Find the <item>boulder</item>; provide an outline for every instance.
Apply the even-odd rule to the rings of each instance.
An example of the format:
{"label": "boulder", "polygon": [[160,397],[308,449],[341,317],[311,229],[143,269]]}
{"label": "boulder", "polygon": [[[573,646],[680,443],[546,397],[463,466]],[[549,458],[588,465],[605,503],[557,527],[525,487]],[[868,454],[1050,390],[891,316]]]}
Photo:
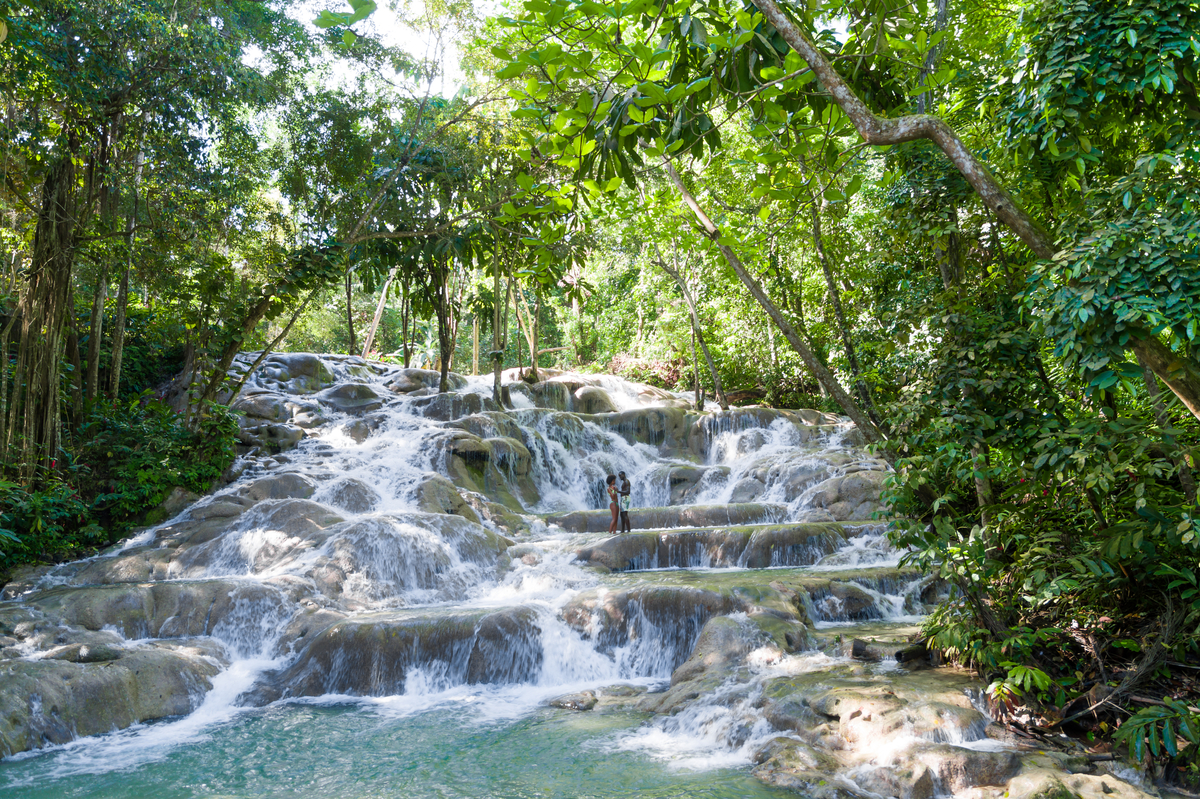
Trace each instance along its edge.
{"label": "boulder", "polygon": [[215,569],[220,574],[260,574],[292,561],[302,553],[323,543],[329,537],[329,528],[343,521],[343,517],[323,505],[304,499],[287,499],[254,509],[254,513],[240,517],[235,527],[201,544],[182,548],[176,560],[178,573],[183,576],[205,576]]}
{"label": "boulder", "polygon": [[362,383],[343,383],[321,393],[319,399],[322,404],[335,410],[347,414],[360,416],[383,407],[384,399],[371,385]]}
{"label": "boulder", "polygon": [[260,423],[249,417],[239,418],[238,442],[245,447],[259,448],[269,452],[282,452],[295,447],[305,436],[304,430],[296,426],[288,424],[265,422]]}
{"label": "boulder", "polygon": [[452,612],[438,611],[415,612],[393,611],[361,614],[336,622],[310,637],[297,659],[285,670],[267,676],[266,681],[274,689],[257,695],[269,700],[271,696],[319,696],[330,692],[373,697],[403,693],[412,668],[435,666],[450,685],[474,682],[506,683],[525,682],[535,678],[542,660],[541,633],[534,613],[525,607],[492,611],[485,609]]}
{"label": "boulder", "polygon": [[843,531],[836,525],[799,524],[771,526],[754,531],[748,542],[738,565],[753,568],[812,565],[820,561],[824,557],[840,548],[845,542]]}
{"label": "boulder", "polygon": [[597,386],[584,385],[576,389],[570,404],[570,410],[583,414],[600,414],[615,413],[618,409],[606,390]]}
{"label": "boulder", "polygon": [[752,477],[744,477],[734,484],[730,498],[730,503],[743,503],[754,502],[762,493],[765,489],[764,483]]}
{"label": "boulder", "polygon": [[243,413],[245,417],[272,422],[286,422],[290,421],[292,414],[285,397],[274,392],[261,392],[248,394],[244,392],[230,406],[231,411]]}
{"label": "boulder", "polygon": [[[588,591],[577,595],[560,612],[567,624],[594,641],[600,651],[609,653],[618,648],[633,646],[623,657],[633,660],[642,674],[669,674],[689,657],[701,629],[711,618],[748,609],[747,598],[730,592],[664,585],[640,585],[629,589],[614,591]],[[656,631],[654,635],[645,635],[648,630]]]}
{"label": "boulder", "polygon": [[872,469],[857,471],[847,475],[830,478],[818,484],[810,490],[809,501],[814,508],[826,510],[839,521],[859,521],[872,519],[874,512],[882,509],[881,498],[884,483],[888,476],[887,472]]}
{"label": "boulder", "polygon": [[823,600],[816,603],[819,612],[824,620],[859,620],[879,617],[880,611],[876,606],[874,597],[860,586],[853,583],[831,582],[829,586],[829,595]]}
{"label": "boulder", "polygon": [[631,444],[640,443],[657,446],[664,452],[687,450],[689,422],[687,412],[678,408],[648,407],[595,416],[591,420],[608,430],[622,436]]}
{"label": "boulder", "polygon": [[375,508],[381,499],[378,492],[361,480],[350,478],[344,478],[327,487],[322,489],[321,496],[324,502],[348,513],[355,514],[361,514],[369,512]]}
{"label": "boulder", "polygon": [[879,502],[884,483],[888,476],[887,472],[871,470],[869,471],[859,471],[846,475],[841,482],[838,489],[838,500],[848,502],[856,507],[863,502]]}
{"label": "boulder", "polygon": [[[200,495],[185,488],[176,486],[168,495],[151,513],[152,517],[160,520],[164,520],[174,517],[191,505],[201,499]],[[148,520],[148,523],[155,523]]]}
{"label": "boulder", "polygon": [[513,542],[459,516],[426,513],[407,513],[402,516],[373,516],[345,523],[330,530],[324,550],[327,554],[317,559],[305,575],[317,581],[325,594],[338,599],[342,595],[363,603],[392,600],[421,591],[421,602],[462,598],[483,579],[495,580],[500,569],[508,566],[507,549]]}
{"label": "boulder", "polygon": [[501,410],[491,398],[475,394],[444,393],[415,399],[412,403],[415,409],[426,418],[447,422],[483,412],[495,412]]}
{"label": "boulder", "polygon": [[224,580],[180,581],[54,589],[42,592],[29,599],[30,605],[44,616],[36,625],[64,624],[93,631],[115,628],[127,639],[187,637],[220,634],[237,626],[230,621],[239,614],[252,613],[261,618],[286,618],[291,612],[290,602],[278,589],[257,582]]}
{"label": "boulder", "polygon": [[[440,372],[433,370],[408,368],[399,370],[385,383],[386,387],[397,393],[409,394],[424,389],[438,390],[440,383]],[[463,389],[467,384],[466,378],[456,373],[448,373],[449,388],[453,391]]]}
{"label": "boulder", "polygon": [[[1074,773],[1080,769],[1066,768],[1048,758],[1027,756],[1025,764],[1018,775],[1008,782],[1006,796],[1010,799],[1151,799],[1158,796],[1158,792],[1149,793],[1108,773]],[[1094,771],[1094,767],[1085,770]]]}
{"label": "boulder", "polygon": [[423,512],[430,513],[455,515],[480,524],[480,518],[471,505],[466,502],[450,481],[440,475],[431,472],[426,474],[413,490],[413,498],[418,508]]}
{"label": "boulder", "polygon": [[54,744],[62,744],[79,737],[109,732],[135,724],[188,713],[196,708],[224,663],[220,647],[213,642],[200,641],[176,644],[164,643],[123,651],[119,657],[94,662],[83,656],[75,662],[69,659],[7,660],[0,662],[0,740],[0,758]]}
{"label": "boulder", "polygon": [[255,503],[263,500],[296,498],[305,499],[311,498],[316,489],[316,483],[309,477],[295,473],[281,473],[257,479],[238,488],[235,495]]}
{"label": "boulder", "polygon": [[741,566],[754,569],[776,566],[811,565],[844,544],[843,532],[838,525],[787,524],[758,527],[740,526],[648,532],[641,531],[613,536],[577,550],[576,557],[580,562],[610,571],[642,570],[656,568],[684,568]]}
{"label": "boulder", "polygon": [[588,711],[593,709],[596,705],[598,701],[598,697],[594,691],[584,691],[565,695],[551,700],[548,704],[552,707],[578,711]]}
{"label": "boulder", "polygon": [[255,382],[259,385],[290,394],[312,394],[335,382],[335,375],[320,355],[308,353],[273,353],[266,358],[255,376]]}
{"label": "boulder", "polygon": [[671,673],[671,686],[696,679],[709,671],[728,671],[731,667],[741,664],[747,654],[761,644],[757,631],[748,621],[728,616],[719,616],[709,620],[704,626],[696,641],[689,658]]}

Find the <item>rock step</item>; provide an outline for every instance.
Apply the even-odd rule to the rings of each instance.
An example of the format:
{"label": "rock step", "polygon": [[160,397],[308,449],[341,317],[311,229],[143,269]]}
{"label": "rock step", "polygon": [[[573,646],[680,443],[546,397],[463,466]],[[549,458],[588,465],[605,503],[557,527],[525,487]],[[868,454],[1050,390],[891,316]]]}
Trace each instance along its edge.
{"label": "rock step", "polygon": [[[772,503],[735,503],[723,505],[696,505],[641,508],[634,508],[629,513],[632,526],[640,530],[650,530],[676,528],[709,528],[733,525],[768,524],[779,522],[787,511],[786,506]],[[608,531],[612,513],[606,509],[546,515],[545,520],[548,524],[555,524],[571,532],[603,532]]]}
{"label": "rock step", "polygon": [[847,540],[871,528],[865,526],[847,527],[837,524],[774,524],[682,529],[665,532],[639,531],[611,537],[577,551],[577,559],[584,564],[613,571],[632,571],[667,568],[707,568],[740,567],[755,569],[770,567],[811,565],[841,548]]}
{"label": "rock step", "polygon": [[261,706],[283,697],[316,696],[331,693],[365,696],[401,695],[416,668],[422,669],[438,682],[452,685],[488,683],[497,684],[526,682],[537,678],[544,656],[541,619],[535,608],[520,606],[507,608],[395,610],[361,614],[329,622],[317,618],[317,632],[306,640],[297,659],[285,669],[268,674],[239,701]]}
{"label": "rock step", "polygon": [[[608,592],[615,594],[635,590],[668,593],[683,591],[739,596],[745,599],[783,594],[798,608],[803,619],[814,622],[858,622],[883,619],[898,609],[906,613],[922,613],[945,592],[944,583],[923,577],[919,571],[908,568],[887,567],[830,571],[813,571],[803,567],[733,571],[677,570],[653,573],[614,573],[604,579]],[[902,608],[896,608],[888,597],[903,597]]]}

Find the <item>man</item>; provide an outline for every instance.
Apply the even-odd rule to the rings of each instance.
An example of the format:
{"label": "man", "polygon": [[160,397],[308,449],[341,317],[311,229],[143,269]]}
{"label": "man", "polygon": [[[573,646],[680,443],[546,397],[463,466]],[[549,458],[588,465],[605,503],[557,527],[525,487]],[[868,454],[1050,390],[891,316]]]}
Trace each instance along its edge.
{"label": "man", "polygon": [[625,472],[621,471],[618,475],[621,482],[621,486],[619,492],[619,497],[621,533],[626,533],[631,532],[631,527],[629,513],[631,501],[630,497],[631,489],[631,483],[626,476]]}

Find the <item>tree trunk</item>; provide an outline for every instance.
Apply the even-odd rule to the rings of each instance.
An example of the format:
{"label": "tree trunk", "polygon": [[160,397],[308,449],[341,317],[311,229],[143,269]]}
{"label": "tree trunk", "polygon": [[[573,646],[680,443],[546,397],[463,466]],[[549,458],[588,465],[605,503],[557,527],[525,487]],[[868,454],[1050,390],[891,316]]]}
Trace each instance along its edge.
{"label": "tree trunk", "polygon": [[[145,160],[144,152],[139,142],[132,183],[132,207],[126,222],[125,236],[126,258],[119,285],[113,327],[109,380],[109,396],[114,399],[118,396],[119,390],[125,338],[130,276],[132,266],[134,243],[134,235],[139,207],[139,187]],[[143,115],[143,126],[147,116]]]}
{"label": "tree trunk", "polygon": [[71,402],[70,415],[71,429],[81,421],[83,408],[83,367],[80,355],[78,332],[74,309],[72,301],[67,310],[66,319],[67,334],[65,343],[66,353],[71,365],[71,372],[68,382]]}
{"label": "tree trunk", "polygon": [[113,399],[118,397],[123,357],[123,349],[125,338],[131,264],[127,261],[123,269],[118,289],[113,325],[109,379],[108,396]]}
{"label": "tree trunk", "polygon": [[[891,145],[923,139],[929,140],[939,147],[989,209],[1041,259],[1048,260],[1056,253],[1051,236],[1009,193],[969,149],[954,130],[940,118],[924,114],[909,115],[892,119],[876,116],[840,75],[820,50],[781,10],[775,0],[751,0],[785,41],[807,64],[832,98],[851,121],[865,142],[874,145]],[[1128,345],[1179,398],[1194,416],[1200,419],[1200,364],[1193,359],[1171,353],[1169,349],[1145,330],[1146,337],[1132,339]]]}
{"label": "tree trunk", "polygon": [[353,317],[352,296],[351,269],[348,264],[346,271],[345,278],[346,315],[349,343],[348,354],[353,355],[357,351],[355,330]]}
{"label": "tree trunk", "polygon": [[1188,503],[1195,504],[1197,497],[1197,486],[1185,453],[1181,452],[1173,431],[1174,427],[1160,393],[1154,373],[1140,357],[1139,362],[1143,369],[1144,382],[1155,413],[1156,419],[1162,431],[1163,442],[1169,458],[1175,461],[1180,484]]}
{"label": "tree trunk", "polygon": [[781,10],[774,0],[752,0],[785,41],[808,65],[825,89],[850,120],[866,143],[874,145],[890,145],[923,139],[930,139],[942,150],[989,208],[1041,258],[1050,259],[1054,253],[1052,239],[1045,229],[1017,202],[965,145],[955,131],[940,118],[925,114],[909,115],[893,119],[876,116],[855,93],[817,47]]}
{"label": "tree trunk", "polygon": [[503,303],[500,296],[501,284],[501,266],[499,256],[498,238],[493,253],[494,284],[493,289],[493,348],[490,354],[493,365],[493,400],[501,407],[505,407],[502,394],[502,371],[503,357],[507,342],[507,312],[511,283],[506,283]]}
{"label": "tree trunk", "polygon": [[690,207],[707,235],[718,247],[741,281],[779,329],[818,381],[852,420],[869,443],[882,443],[886,439],[866,414],[862,411],[829,370],[824,366],[791,326],[729,246],[720,244],[720,231],[699,205],[685,185],[672,165],[668,161],[665,166],[668,175],[686,204]]}
{"label": "tree trunk", "polygon": [[64,329],[71,298],[71,278],[76,228],[76,176],[73,152],[68,152],[50,167],[43,182],[41,207],[37,219],[28,282],[18,307],[21,329],[16,363],[13,372],[13,401],[9,404],[4,449],[7,456],[16,460],[20,479],[27,484],[34,484],[38,467],[49,469],[55,466],[60,437],[60,409],[59,405]]}
{"label": "tree trunk", "polygon": [[447,260],[438,267],[435,309],[438,327],[440,383],[439,381],[439,393],[449,392],[449,374],[456,340],[454,321],[452,317],[453,310],[450,295],[450,283],[452,274],[451,263]]}
{"label": "tree trunk", "polygon": [[1160,380],[1170,388],[1193,415],[1200,419],[1200,370],[1192,360],[1181,354],[1174,353],[1155,337],[1131,341],[1129,345],[1133,350],[1139,362],[1151,369]]}
{"label": "tree trunk", "polygon": [[873,422],[878,426],[882,426],[869,389],[863,377],[841,300],[840,291],[835,280],[831,264],[825,249],[818,206],[819,200],[814,196],[811,208],[811,217],[815,249],[822,268],[834,310],[836,320],[851,373],[855,381],[855,387],[859,397]]}
{"label": "tree trunk", "polygon": [[369,351],[373,344],[376,333],[386,306],[388,291],[399,267],[397,264],[390,270],[386,280],[370,326],[364,341],[362,352],[362,357],[366,358]]}
{"label": "tree trunk", "polygon": [[89,335],[85,383],[86,400],[94,400],[100,395],[99,378],[99,371],[103,330],[104,306],[107,295],[108,272],[107,263],[100,270],[94,289],[89,327]]}
{"label": "tree trunk", "polygon": [[540,305],[541,301],[540,290],[537,290],[536,308],[535,312],[531,312],[524,298],[523,292],[518,286],[515,293],[518,302],[514,305],[517,313],[518,326],[523,334],[530,350],[531,358],[530,378],[533,382],[537,382],[537,337],[538,333],[536,316],[540,314]]}
{"label": "tree trunk", "polygon": [[[984,442],[974,442],[971,446],[973,480],[975,487],[982,526],[987,527],[991,522],[991,515],[987,509],[995,503],[994,493],[987,470],[990,465],[990,447]],[[961,301],[962,297],[957,243],[953,235],[945,249],[935,248],[935,257],[937,258],[944,288],[948,292],[953,292]],[[973,394],[973,388],[963,387],[964,398],[969,397]],[[957,224],[957,213],[952,209],[952,221]]]}
{"label": "tree trunk", "polygon": [[[729,410],[728,402],[722,387],[719,376],[709,350],[704,340],[697,309],[693,298],[681,274],[662,259],[661,254],[656,263],[678,284],[690,312],[694,339],[698,341],[714,384],[714,395],[722,410]],[[698,410],[702,408],[702,399],[698,404]]]}
{"label": "tree trunk", "polygon": [[411,360],[411,350],[409,334],[410,320],[412,310],[409,292],[410,288],[409,280],[405,279],[402,283],[402,353],[404,368],[410,368]]}
{"label": "tree trunk", "polygon": [[479,318],[477,313],[473,318],[472,341],[472,370],[471,374],[474,376],[479,374]]}
{"label": "tree trunk", "polygon": [[532,320],[531,331],[531,375],[534,382],[538,382],[538,368],[539,350],[538,350],[540,330],[540,316],[542,304],[542,295],[540,287],[535,289],[535,306]]}
{"label": "tree trunk", "polygon": [[[935,70],[938,58],[945,42],[940,42],[929,50],[924,61],[918,77],[918,84],[924,88],[927,79]],[[936,13],[933,34],[938,33],[946,28],[948,13],[948,0],[936,0]],[[934,98],[932,90],[927,90],[918,96],[917,101],[918,113],[924,113],[935,104],[931,102]]]}

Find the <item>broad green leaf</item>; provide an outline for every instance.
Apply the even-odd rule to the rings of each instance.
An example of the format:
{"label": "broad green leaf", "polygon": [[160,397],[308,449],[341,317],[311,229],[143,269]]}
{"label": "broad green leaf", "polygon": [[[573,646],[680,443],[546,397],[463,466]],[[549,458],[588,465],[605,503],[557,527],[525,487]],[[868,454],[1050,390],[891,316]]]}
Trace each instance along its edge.
{"label": "broad green leaf", "polygon": [[520,62],[514,62],[509,64],[497,72],[497,78],[504,80],[512,79],[522,75],[527,67],[527,65]]}

